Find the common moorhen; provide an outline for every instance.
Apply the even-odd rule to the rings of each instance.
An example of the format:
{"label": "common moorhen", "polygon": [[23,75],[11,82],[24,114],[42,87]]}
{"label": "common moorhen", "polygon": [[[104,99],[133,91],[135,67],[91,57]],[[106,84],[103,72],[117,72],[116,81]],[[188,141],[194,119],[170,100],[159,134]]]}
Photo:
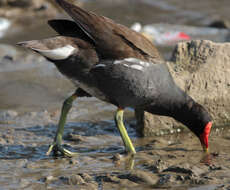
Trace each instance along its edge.
{"label": "common moorhen", "polygon": [[153,44],[142,35],[122,25],[116,23],[110,19],[84,10],[64,0],[55,0],[59,5],[72,17],[74,21],[68,20],[51,20],[47,23],[60,35],[52,38],[22,42],[19,45],[29,48],[42,55],[55,64],[59,71],[70,79],[77,87],[75,93],[64,101],[56,135],[53,143],[50,147],[47,153],[48,154],[52,151],[61,153],[67,156],[72,156],[76,154],[65,149],[61,146],[64,127],[67,115],[75,98],[83,96],[93,96],[99,99],[110,103],[118,107],[115,117],[115,121],[120,133],[126,149],[129,153],[136,154],[135,149],[127,133],[123,123],[123,110],[127,107],[138,108],[154,114],[169,116],[179,121],[185,125],[199,138],[204,150],[208,151],[208,139],[212,124],[211,117],[204,107],[197,103],[188,95],[179,88],[174,82],[164,61]]}

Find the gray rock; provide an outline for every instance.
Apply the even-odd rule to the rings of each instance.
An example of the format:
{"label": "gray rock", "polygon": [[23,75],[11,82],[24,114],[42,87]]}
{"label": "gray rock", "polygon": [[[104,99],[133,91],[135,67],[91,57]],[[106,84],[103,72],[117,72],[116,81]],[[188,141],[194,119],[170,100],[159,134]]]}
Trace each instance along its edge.
{"label": "gray rock", "polygon": [[[172,56],[172,62],[168,62],[169,69],[176,83],[199,103],[203,105],[210,113],[214,120],[214,125],[227,125],[230,121],[230,108],[229,104],[230,100],[230,79],[229,75],[230,71],[230,43],[216,43],[204,40],[197,40],[195,41],[179,43],[175,49]],[[150,136],[158,134],[162,131],[166,130],[166,133],[178,132],[174,129],[183,125],[182,124],[169,117],[159,116],[153,115],[136,109],[136,114],[138,130],[145,136]]]}

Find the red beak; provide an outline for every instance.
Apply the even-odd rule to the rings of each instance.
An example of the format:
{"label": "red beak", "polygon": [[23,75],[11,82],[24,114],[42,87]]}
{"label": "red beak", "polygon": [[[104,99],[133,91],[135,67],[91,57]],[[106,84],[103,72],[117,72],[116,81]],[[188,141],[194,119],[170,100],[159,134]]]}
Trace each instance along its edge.
{"label": "red beak", "polygon": [[208,140],[212,125],[212,122],[208,122],[205,127],[204,130],[204,132],[200,135],[199,139],[200,137],[200,141],[204,151],[207,152],[208,152],[208,146],[209,148]]}

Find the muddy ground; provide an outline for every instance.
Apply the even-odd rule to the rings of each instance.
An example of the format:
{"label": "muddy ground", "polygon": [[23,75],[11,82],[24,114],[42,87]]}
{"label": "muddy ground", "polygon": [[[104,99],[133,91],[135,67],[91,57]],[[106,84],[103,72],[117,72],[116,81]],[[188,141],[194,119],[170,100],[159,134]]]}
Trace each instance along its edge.
{"label": "muddy ground", "polygon": [[126,119],[126,126],[136,148],[137,153],[133,159],[125,154],[123,145],[117,129],[112,119],[114,108],[93,98],[88,99],[82,98],[77,101],[69,116],[69,121],[66,125],[64,139],[64,146],[68,149],[79,153],[79,155],[73,158],[64,158],[60,157],[46,156],[46,152],[54,137],[59,114],[58,111],[49,112],[47,111],[21,113],[14,111],[1,111],[0,114],[0,151],[0,157],[1,161],[0,168],[0,189],[116,189],[125,189],[129,188],[138,189],[228,189],[230,188],[229,143],[230,140],[229,135],[230,130],[226,128],[215,128],[212,132],[210,144],[211,149],[210,154],[203,153],[197,138],[192,133],[178,133],[171,135],[165,135],[146,138],[139,137],[132,127],[136,123],[133,119],[133,114],[131,110],[127,110]]}
{"label": "muddy ground", "polygon": [[[61,76],[53,66],[42,58],[30,52],[18,49],[13,46],[0,45],[0,156],[0,190],[15,189],[96,189],[100,190],[125,189],[145,190],[149,189],[200,190],[225,190],[230,189],[230,152],[229,148],[230,140],[230,127],[215,126],[210,137],[210,154],[204,154],[198,140],[191,132],[182,133],[177,129],[171,134],[164,134],[160,132],[155,136],[142,138],[135,130],[135,122],[133,110],[127,109],[125,113],[125,121],[128,132],[138,152],[133,159],[125,154],[121,138],[113,120],[115,107],[93,98],[81,98],[76,101],[68,117],[68,121],[65,127],[64,145],[67,149],[80,153],[75,158],[69,158],[46,156],[46,152],[55,135],[61,106],[64,99],[74,91],[73,85]],[[136,21],[143,21],[144,24],[154,22],[165,22],[168,18],[170,23],[183,24],[205,25],[216,19],[230,19],[227,9],[229,2],[224,0],[217,10],[216,1],[203,1],[198,4],[191,1],[182,4],[177,0],[152,1],[144,0],[128,6],[129,1],[117,1],[112,7],[111,2],[99,1],[92,3],[86,3],[85,7],[115,19],[116,20],[128,25]],[[42,22],[39,25],[21,33],[18,32],[0,40],[1,43],[14,44],[18,41],[44,37],[52,34]],[[138,12],[139,8],[144,11]]]}

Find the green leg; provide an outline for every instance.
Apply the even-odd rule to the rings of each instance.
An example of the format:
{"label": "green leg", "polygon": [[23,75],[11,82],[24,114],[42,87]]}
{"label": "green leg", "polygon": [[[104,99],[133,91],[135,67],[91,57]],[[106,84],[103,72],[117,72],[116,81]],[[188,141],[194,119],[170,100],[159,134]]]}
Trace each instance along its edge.
{"label": "green leg", "polygon": [[132,153],[130,154],[135,154],[136,152],[134,147],[129,137],[125,127],[123,123],[123,114],[124,110],[119,108],[118,109],[116,113],[115,120],[115,121],[118,128],[123,141],[125,147],[127,152]]}
{"label": "green leg", "polygon": [[65,149],[61,146],[63,133],[64,131],[64,126],[66,122],[67,115],[72,106],[73,101],[77,98],[77,96],[75,92],[74,94],[65,100],[62,107],[61,115],[59,120],[58,127],[54,141],[50,146],[46,154],[49,155],[53,150],[55,154],[56,153],[59,152],[66,156],[71,157],[77,154]]}

